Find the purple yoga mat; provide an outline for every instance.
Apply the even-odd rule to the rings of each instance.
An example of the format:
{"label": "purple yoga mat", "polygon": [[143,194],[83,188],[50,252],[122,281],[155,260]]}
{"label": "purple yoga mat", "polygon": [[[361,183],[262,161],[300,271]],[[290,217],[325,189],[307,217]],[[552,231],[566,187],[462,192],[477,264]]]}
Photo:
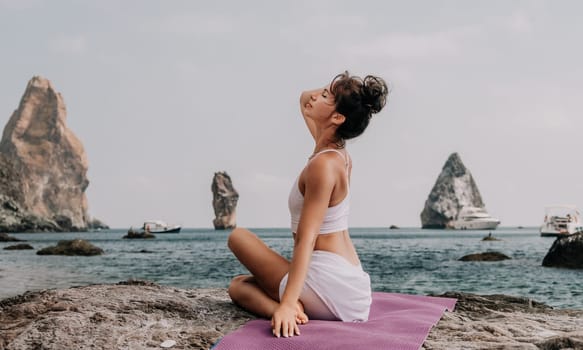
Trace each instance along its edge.
{"label": "purple yoga mat", "polygon": [[337,350],[350,349],[385,350],[389,349],[408,350],[416,350],[421,347],[431,329],[439,320],[445,310],[453,310],[457,299],[390,293],[374,292],[369,321],[360,323],[311,320],[306,325],[300,325],[301,335],[287,338],[276,338],[271,334],[270,320],[253,320],[248,322],[240,328],[224,336],[212,349],[217,350],[281,350],[304,349],[330,349]]}

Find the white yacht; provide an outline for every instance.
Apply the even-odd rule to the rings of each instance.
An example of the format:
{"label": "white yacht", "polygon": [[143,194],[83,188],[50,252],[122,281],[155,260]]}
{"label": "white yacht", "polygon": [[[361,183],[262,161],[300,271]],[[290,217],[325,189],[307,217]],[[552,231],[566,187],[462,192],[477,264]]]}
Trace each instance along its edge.
{"label": "white yacht", "polygon": [[541,236],[559,236],[572,234],[580,232],[583,232],[583,224],[581,221],[581,216],[579,211],[575,206],[569,205],[558,205],[560,206],[545,207],[545,215],[543,223],[540,228],[540,232]]}
{"label": "white yacht", "polygon": [[453,223],[453,228],[463,230],[491,230],[495,229],[500,224],[499,220],[489,215],[485,208],[473,207],[463,207],[460,211],[457,218]]}

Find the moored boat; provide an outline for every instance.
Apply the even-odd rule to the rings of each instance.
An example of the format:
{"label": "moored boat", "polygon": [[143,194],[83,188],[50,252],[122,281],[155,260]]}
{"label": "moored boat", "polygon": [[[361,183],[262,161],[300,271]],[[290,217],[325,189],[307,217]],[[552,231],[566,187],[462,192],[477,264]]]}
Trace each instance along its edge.
{"label": "moored boat", "polygon": [[540,232],[541,236],[552,236],[552,237],[568,235],[576,233],[583,232],[583,225],[580,213],[576,206],[570,205],[558,205],[545,208],[545,215],[543,223],[540,228]]}
{"label": "moored boat", "polygon": [[491,217],[485,209],[486,208],[472,207],[468,206],[461,209],[456,220],[454,220],[452,225],[454,229],[465,230],[495,230],[500,223],[500,221],[496,218]]}
{"label": "moored boat", "polygon": [[181,229],[181,225],[169,225],[164,222],[160,220],[151,220],[149,221],[145,221],[142,227],[144,231],[147,231],[153,234],[158,233],[179,233]]}

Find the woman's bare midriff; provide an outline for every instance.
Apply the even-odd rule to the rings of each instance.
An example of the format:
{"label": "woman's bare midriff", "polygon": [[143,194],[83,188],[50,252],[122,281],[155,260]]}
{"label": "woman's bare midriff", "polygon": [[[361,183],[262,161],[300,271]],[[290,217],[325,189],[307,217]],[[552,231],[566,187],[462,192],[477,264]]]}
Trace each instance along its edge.
{"label": "woman's bare midriff", "polygon": [[[331,252],[344,257],[347,261],[356,266],[360,264],[360,261],[351,240],[347,230],[318,235],[314,249],[315,250],[321,250]],[[296,233],[294,231],[293,235],[295,240]]]}

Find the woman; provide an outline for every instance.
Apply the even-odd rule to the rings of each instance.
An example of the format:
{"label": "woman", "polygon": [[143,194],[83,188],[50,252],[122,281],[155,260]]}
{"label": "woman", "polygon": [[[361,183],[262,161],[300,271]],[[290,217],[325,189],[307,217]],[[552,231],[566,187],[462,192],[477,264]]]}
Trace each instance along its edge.
{"label": "woman", "polygon": [[345,148],[345,141],[358,136],[367,128],[372,114],[379,112],[385,104],[388,90],[384,80],[370,75],[361,79],[346,72],[335,77],[329,85],[317,90],[302,92],[300,99],[300,108],[306,124],[315,142],[314,151],[293,186],[289,196],[289,205],[294,243],[293,255],[290,261],[273,251],[255,235],[246,229],[236,228],[229,237],[228,246],[239,260],[252,274],[234,277],[229,287],[229,295],[236,304],[262,317],[270,318],[273,335],[286,337],[300,334],[298,324],[305,324],[309,318],[316,319],[350,321],[367,321],[371,300],[370,277],[362,269],[359,259],[348,233],[348,215],[349,211],[351,160]]}

